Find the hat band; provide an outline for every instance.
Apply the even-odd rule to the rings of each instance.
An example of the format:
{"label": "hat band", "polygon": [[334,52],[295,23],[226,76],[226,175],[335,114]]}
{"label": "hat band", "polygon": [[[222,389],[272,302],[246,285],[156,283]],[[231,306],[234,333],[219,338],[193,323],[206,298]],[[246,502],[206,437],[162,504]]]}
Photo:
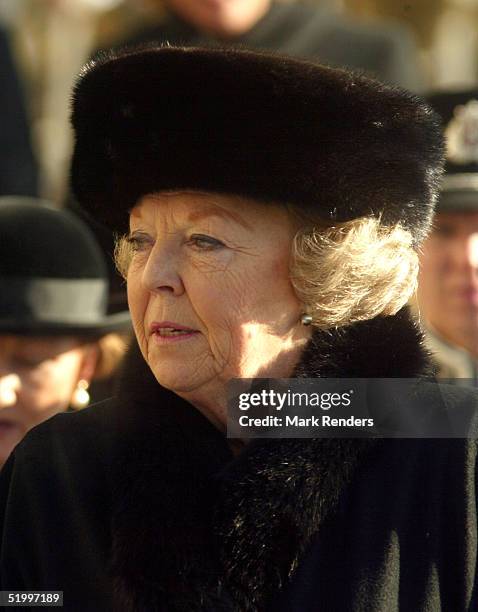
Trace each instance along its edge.
{"label": "hat band", "polygon": [[96,323],[105,316],[107,301],[107,283],[105,279],[98,278],[93,279],[33,278],[23,277],[2,277],[0,281],[0,318],[54,323],[77,324],[89,324]]}

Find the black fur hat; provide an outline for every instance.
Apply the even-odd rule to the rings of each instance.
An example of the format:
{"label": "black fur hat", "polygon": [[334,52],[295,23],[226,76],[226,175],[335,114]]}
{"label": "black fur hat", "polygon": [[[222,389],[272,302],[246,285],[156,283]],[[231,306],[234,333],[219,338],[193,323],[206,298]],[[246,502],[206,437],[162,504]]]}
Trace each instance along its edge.
{"label": "black fur hat", "polygon": [[428,230],[442,165],[442,134],[432,110],[422,100],[409,93],[342,70],[271,54],[235,50],[152,47],[108,54],[85,66],[74,89],[72,122],[77,138],[72,165],[72,184],[77,198],[86,209],[118,232],[127,229],[127,212],[142,195],[163,190],[185,189],[237,194],[261,201],[286,203],[313,210],[324,218],[343,221],[371,214],[379,216],[389,225],[401,221],[419,242]]}

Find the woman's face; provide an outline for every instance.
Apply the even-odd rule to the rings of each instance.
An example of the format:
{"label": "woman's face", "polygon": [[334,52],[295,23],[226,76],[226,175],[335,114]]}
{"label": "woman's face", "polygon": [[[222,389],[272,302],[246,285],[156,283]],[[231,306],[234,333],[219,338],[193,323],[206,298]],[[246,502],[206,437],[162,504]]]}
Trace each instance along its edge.
{"label": "woman's face", "polygon": [[25,337],[9,335],[0,335],[0,466],[4,463],[15,446],[31,428],[57,413],[67,409],[78,382],[82,377],[89,380],[94,369],[96,354],[91,346],[81,344],[79,340],[71,337]]}
{"label": "woman's face", "polygon": [[222,385],[234,377],[286,377],[290,375],[303,347],[310,335],[310,329],[299,324],[302,308],[293,291],[289,278],[289,263],[292,239],[297,229],[284,208],[247,201],[237,197],[193,192],[181,192],[146,196],[130,213],[130,239],[133,243],[134,253],[128,272],[128,295],[133,324],[142,353],[160,384],[186,396],[207,389],[214,393],[216,385]]}

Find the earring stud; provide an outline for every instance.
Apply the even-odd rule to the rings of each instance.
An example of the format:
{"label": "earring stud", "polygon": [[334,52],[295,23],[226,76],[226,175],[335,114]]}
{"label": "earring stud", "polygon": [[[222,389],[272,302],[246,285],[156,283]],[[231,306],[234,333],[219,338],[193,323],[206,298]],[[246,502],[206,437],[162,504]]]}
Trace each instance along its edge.
{"label": "earring stud", "polygon": [[311,315],[306,313],[302,314],[300,321],[302,325],[306,326],[310,326],[312,323],[313,319]]}
{"label": "earring stud", "polygon": [[90,398],[88,391],[89,383],[85,379],[81,379],[78,383],[76,388],[73,393],[73,396],[71,400],[71,406],[75,409],[80,409],[85,407],[89,404]]}

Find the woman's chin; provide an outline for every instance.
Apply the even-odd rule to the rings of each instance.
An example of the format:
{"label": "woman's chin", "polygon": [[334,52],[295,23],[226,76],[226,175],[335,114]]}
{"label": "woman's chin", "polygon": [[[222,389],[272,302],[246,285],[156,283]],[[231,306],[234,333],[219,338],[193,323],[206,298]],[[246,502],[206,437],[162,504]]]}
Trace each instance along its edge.
{"label": "woman's chin", "polygon": [[156,379],[161,386],[176,393],[187,393],[193,391],[202,383],[198,378],[189,368],[180,365],[171,364],[171,366],[165,366],[164,362],[158,367],[150,366]]}

